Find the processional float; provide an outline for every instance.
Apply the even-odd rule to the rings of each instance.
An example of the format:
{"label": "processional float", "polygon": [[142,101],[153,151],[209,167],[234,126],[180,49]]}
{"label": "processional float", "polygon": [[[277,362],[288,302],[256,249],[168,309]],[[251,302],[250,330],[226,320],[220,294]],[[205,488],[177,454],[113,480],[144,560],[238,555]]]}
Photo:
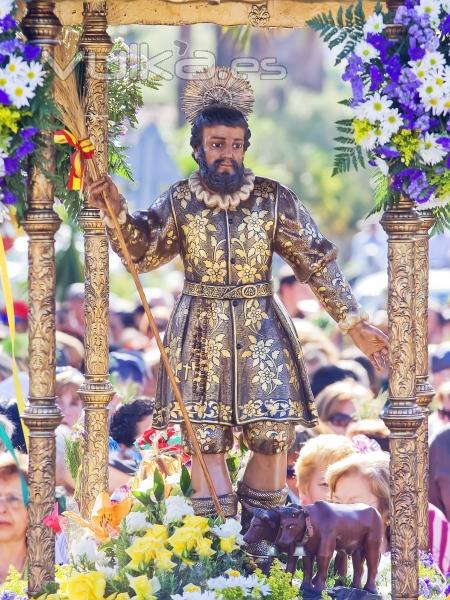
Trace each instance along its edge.
{"label": "processional float", "polygon": [[[390,430],[391,474],[392,596],[396,599],[418,599],[418,550],[428,548],[427,490],[428,478],[427,414],[433,392],[428,379],[427,323],[428,297],[428,233],[433,223],[431,211],[418,211],[405,196],[396,207],[385,211],[381,222],[388,236],[388,309],[390,348],[389,365],[389,404],[382,417]],[[52,183],[43,173],[55,171],[53,131],[40,132],[40,141],[43,147],[43,163],[30,169],[28,185],[28,207],[23,225],[29,237],[29,344],[30,382],[29,403],[23,418],[29,430],[30,488],[28,547],[29,595],[37,595],[54,576],[54,533],[42,524],[44,517],[52,512],[55,484],[55,429],[61,421],[61,414],[55,403],[55,261],[54,236],[61,222],[53,209],[54,195]],[[83,24],[80,46],[86,59],[87,128],[96,150],[99,171],[107,172],[107,97],[106,58],[112,46],[106,26],[125,24],[189,24],[207,22],[223,25],[250,25],[260,27],[301,27],[315,14],[350,2],[305,2],[297,0],[270,0],[256,3],[251,0],[159,0],[82,2],[77,0],[29,0],[21,23],[30,42],[39,45],[50,58],[58,41],[61,25]],[[108,440],[107,407],[114,393],[108,379],[108,243],[98,211],[85,203],[78,222],[84,233],[85,268],[85,381],[80,391],[84,403],[86,436],[82,469],[81,506],[83,514],[88,514],[98,493],[107,489]],[[392,38],[404,35],[401,26],[389,26]],[[403,3],[396,0],[387,0],[388,9],[394,10]]]}

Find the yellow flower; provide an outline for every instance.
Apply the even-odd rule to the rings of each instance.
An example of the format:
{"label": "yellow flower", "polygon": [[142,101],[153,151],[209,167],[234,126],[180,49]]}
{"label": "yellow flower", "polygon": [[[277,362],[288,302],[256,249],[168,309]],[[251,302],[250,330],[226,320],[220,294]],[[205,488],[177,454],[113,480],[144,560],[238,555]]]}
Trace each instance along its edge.
{"label": "yellow flower", "polygon": [[131,569],[138,570],[141,563],[147,563],[154,559],[157,553],[164,549],[163,541],[154,537],[150,538],[146,536],[137,539],[126,551],[132,560],[128,565]]}
{"label": "yellow flower", "polygon": [[130,595],[129,597],[128,593],[119,593],[115,592],[106,598],[106,600],[130,600]]}
{"label": "yellow flower", "polygon": [[183,526],[175,530],[172,536],[168,540],[174,550],[175,554],[180,555],[186,550],[190,551],[190,550],[194,549],[197,544],[198,540],[202,538],[202,534],[200,529],[195,529],[192,527]]}
{"label": "yellow flower", "polygon": [[212,556],[215,552],[215,551],[211,549],[212,542],[213,541],[207,538],[203,538],[197,541],[197,552],[200,558],[206,558]]}
{"label": "yellow flower", "polygon": [[241,573],[238,570],[232,569],[231,568],[224,572],[230,577],[240,577]]}
{"label": "yellow flower", "polygon": [[85,600],[103,600],[105,591],[106,583],[104,574],[99,572],[89,571],[91,572],[75,573],[67,580],[67,593],[68,597],[75,600],[77,598]]}
{"label": "yellow flower", "polygon": [[172,553],[168,549],[163,549],[156,552],[155,557],[155,567],[160,570],[169,571],[173,569],[177,564],[171,561]]}
{"label": "yellow flower", "polygon": [[186,585],[183,588],[183,592],[193,593],[194,592],[200,592],[201,590],[202,589],[198,586],[194,584],[191,583]]}
{"label": "yellow flower", "polygon": [[11,130],[14,133],[18,131],[18,123],[17,123],[21,116],[19,111],[5,106],[0,106],[0,125],[6,126],[4,127]]}
{"label": "yellow flower", "polygon": [[195,529],[199,529],[202,534],[206,533],[209,529],[209,523],[207,518],[201,516],[191,515],[186,515],[183,520],[186,526],[191,527]]}
{"label": "yellow flower", "polygon": [[361,142],[373,132],[373,128],[370,122],[366,119],[354,119],[353,122],[354,134],[354,138],[357,145],[361,144]]}
{"label": "yellow flower", "polygon": [[168,533],[167,529],[164,525],[160,524],[154,524],[148,531],[145,536],[146,537],[155,538],[164,542],[168,539]]}
{"label": "yellow flower", "polygon": [[229,537],[223,538],[220,539],[220,548],[222,552],[226,553],[230,553],[235,549],[237,548],[236,541],[236,535],[235,537],[234,535]]}
{"label": "yellow flower", "polygon": [[128,577],[130,586],[136,593],[135,600],[152,600],[155,598],[154,594],[161,588],[158,581],[155,577],[150,580],[146,575],[142,575],[137,577]]}

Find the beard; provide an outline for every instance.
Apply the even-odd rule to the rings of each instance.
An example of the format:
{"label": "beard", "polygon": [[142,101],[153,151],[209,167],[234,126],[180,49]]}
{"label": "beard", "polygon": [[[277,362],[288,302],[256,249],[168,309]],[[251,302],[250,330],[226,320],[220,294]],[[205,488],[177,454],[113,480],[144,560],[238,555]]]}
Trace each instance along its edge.
{"label": "beard", "polygon": [[233,172],[229,173],[225,172],[223,173],[217,172],[222,162],[219,158],[210,165],[207,164],[205,153],[203,147],[199,148],[198,160],[200,175],[205,185],[212,191],[221,194],[231,194],[237,191],[242,187],[244,180],[244,167],[243,163],[239,164],[234,160],[228,161],[232,163]]}

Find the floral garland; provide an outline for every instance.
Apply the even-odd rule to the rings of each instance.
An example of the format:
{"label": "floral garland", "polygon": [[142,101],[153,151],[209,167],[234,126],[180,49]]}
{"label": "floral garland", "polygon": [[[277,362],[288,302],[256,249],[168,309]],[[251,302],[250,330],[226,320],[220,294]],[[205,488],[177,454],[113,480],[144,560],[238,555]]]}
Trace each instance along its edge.
{"label": "floral garland", "polygon": [[24,42],[21,37],[20,30],[14,16],[17,7],[13,0],[0,0],[0,223],[9,217],[11,207],[18,204],[25,205],[25,197],[24,172],[27,159],[36,149],[34,137],[39,129],[47,127],[49,123],[49,114],[54,111],[49,94],[49,79],[46,69],[40,63],[41,49],[37,46]]}
{"label": "floral garland", "polygon": [[[401,192],[425,207],[433,207],[441,227],[450,226],[450,16],[450,0],[407,0],[393,13],[382,13],[381,4],[377,6],[374,13],[366,19],[360,2],[344,11],[340,8],[335,19],[331,14],[322,14],[308,22],[318,32],[331,49],[339,46],[337,63],[345,59],[347,63],[342,79],[351,84],[352,97],[345,102],[352,110],[353,118],[337,121],[338,134],[333,175],[365,165],[364,152],[368,157],[369,164],[379,169],[378,183],[377,210],[397,202]],[[405,31],[397,39],[390,39],[388,25],[402,26]]]}

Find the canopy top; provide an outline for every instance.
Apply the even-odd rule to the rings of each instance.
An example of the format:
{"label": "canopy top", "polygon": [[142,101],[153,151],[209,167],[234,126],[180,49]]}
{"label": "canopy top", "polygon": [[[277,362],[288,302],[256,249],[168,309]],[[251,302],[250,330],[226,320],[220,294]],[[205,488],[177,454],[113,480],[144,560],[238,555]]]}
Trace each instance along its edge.
{"label": "canopy top", "polygon": [[[354,0],[335,0],[322,2],[310,0],[266,0],[259,2],[252,0],[107,0],[108,23],[112,25],[124,25],[137,24],[154,25],[158,24],[173,25],[204,23],[213,23],[225,26],[238,25],[250,25],[261,27],[295,28],[305,26],[306,21],[319,13],[330,10],[334,13],[339,7],[352,4]],[[83,0],[57,0],[56,5],[56,12],[63,25],[82,24]],[[364,2],[366,12],[370,13],[376,5],[374,1]],[[88,3],[95,6],[95,1]]]}

